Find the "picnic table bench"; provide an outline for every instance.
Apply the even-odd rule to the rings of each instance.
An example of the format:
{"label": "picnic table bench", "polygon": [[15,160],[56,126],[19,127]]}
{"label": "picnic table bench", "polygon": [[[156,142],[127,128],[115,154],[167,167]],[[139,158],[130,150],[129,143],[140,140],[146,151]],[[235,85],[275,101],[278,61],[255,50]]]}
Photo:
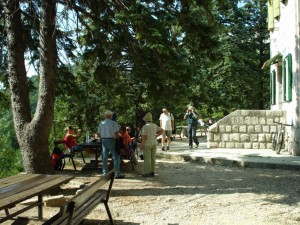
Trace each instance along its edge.
{"label": "picnic table bench", "polygon": [[174,139],[176,138],[176,134],[177,136],[178,134],[181,141],[183,137],[188,137],[188,131],[187,133],[188,126],[178,126],[177,125]]}
{"label": "picnic table bench", "polygon": [[[103,203],[107,212],[111,225],[114,224],[110,210],[108,204],[110,194],[114,180],[115,175],[115,171],[113,170],[103,177],[93,183],[88,187],[84,189],[73,197],[68,201],[64,205],[60,206],[60,211],[43,224],[46,225],[74,225],[78,224],[95,208],[101,203]],[[108,188],[104,190],[99,189],[107,183],[109,182]]]}
{"label": "picnic table bench", "polygon": [[[188,137],[188,126],[177,126],[176,128],[176,132],[175,137],[177,133],[178,136],[179,134],[179,138],[182,140],[183,137]],[[201,137],[204,133],[204,137],[205,135],[206,137],[208,130],[206,125],[201,126],[199,124],[197,128],[197,132]]]}
{"label": "picnic table bench", "polygon": [[[11,176],[6,178],[0,179],[0,210],[5,210],[5,216],[0,216],[0,223],[11,219],[24,212],[29,210],[34,207],[38,207],[38,218],[41,219],[43,218],[43,195],[49,191],[58,187],[74,178],[73,176],[63,175],[56,175],[34,174],[18,174],[20,175]],[[18,210],[14,207],[18,204],[22,202],[36,196],[38,197],[38,201],[29,205]]]}

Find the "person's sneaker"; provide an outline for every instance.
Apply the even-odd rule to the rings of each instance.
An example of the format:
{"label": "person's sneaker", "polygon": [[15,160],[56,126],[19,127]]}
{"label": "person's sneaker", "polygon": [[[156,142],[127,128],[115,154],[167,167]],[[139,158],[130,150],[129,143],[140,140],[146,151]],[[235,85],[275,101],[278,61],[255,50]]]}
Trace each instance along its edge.
{"label": "person's sneaker", "polygon": [[194,148],[192,147],[194,146],[189,146],[190,149]]}
{"label": "person's sneaker", "polygon": [[169,146],[167,146],[167,150],[169,150]]}
{"label": "person's sneaker", "polygon": [[165,147],[163,145],[162,147],[162,151],[165,151]]}
{"label": "person's sneaker", "polygon": [[196,147],[197,149],[199,145],[199,141],[196,145]]}
{"label": "person's sneaker", "polygon": [[119,175],[114,178],[116,179],[122,179],[126,177],[123,175]]}

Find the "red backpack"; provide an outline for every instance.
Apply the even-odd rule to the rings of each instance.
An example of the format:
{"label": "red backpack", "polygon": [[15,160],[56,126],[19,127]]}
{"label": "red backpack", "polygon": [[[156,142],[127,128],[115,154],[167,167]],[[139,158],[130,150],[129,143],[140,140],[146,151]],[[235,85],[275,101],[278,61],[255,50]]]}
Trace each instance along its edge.
{"label": "red backpack", "polygon": [[55,146],[51,155],[51,163],[54,169],[57,170],[62,170],[64,168],[65,164],[64,153],[59,149],[61,148],[56,147]]}

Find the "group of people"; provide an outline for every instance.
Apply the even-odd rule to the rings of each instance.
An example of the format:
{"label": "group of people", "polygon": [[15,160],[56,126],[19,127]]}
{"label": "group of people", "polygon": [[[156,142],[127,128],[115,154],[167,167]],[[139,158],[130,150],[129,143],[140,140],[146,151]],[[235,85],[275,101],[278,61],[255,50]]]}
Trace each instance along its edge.
{"label": "group of people", "polygon": [[[124,178],[124,176],[120,174],[120,155],[116,151],[116,139],[118,139],[119,128],[116,121],[112,120],[112,111],[108,110],[104,112],[105,119],[99,124],[98,132],[101,138],[102,142],[102,173],[104,176],[108,172],[108,168],[107,163],[108,154],[111,153],[114,163],[114,167],[116,171],[116,178]],[[152,122],[152,115],[149,111],[143,119],[146,123],[143,127],[141,135],[142,136],[141,145],[141,149],[143,150],[144,160],[144,173],[141,175],[144,177],[153,177],[155,173],[155,168],[156,146],[156,137],[162,134],[163,129],[158,126]],[[121,132],[123,137],[123,141],[128,140],[124,142],[129,142],[130,137],[126,129],[122,128]]]}
{"label": "group of people", "polygon": [[203,116],[200,116],[200,120],[199,118],[198,123],[200,126],[207,126],[208,127],[212,125],[213,123],[213,119],[210,117],[207,122],[207,123],[204,121]]}
{"label": "group of people", "polygon": [[[162,136],[161,140],[162,150],[164,151],[170,149],[170,145],[172,133],[175,128],[174,117],[166,108],[163,108],[159,119],[160,123],[160,127],[153,122],[152,114],[149,111],[143,118],[145,124],[142,129],[141,134],[141,142],[140,147],[143,152],[144,162],[144,170],[143,177],[151,177],[155,176],[156,153],[157,149],[157,137]],[[116,147],[116,141],[119,137],[121,135],[125,148],[128,148],[132,143],[133,135],[131,127],[119,126],[113,117],[114,113],[107,109],[104,113],[104,120],[99,124],[98,133],[102,141],[102,174],[105,175],[108,173],[108,164],[107,166],[109,152],[111,154],[113,159],[114,167],[116,171],[116,177],[114,178],[120,179],[125,177],[120,172],[121,159]],[[187,120],[188,128],[189,147],[192,148],[194,142],[198,148],[199,142],[196,134],[198,123],[198,115],[194,107],[189,106],[183,118]],[[81,130],[79,128],[76,135],[75,130],[71,125],[67,130],[67,133],[64,139],[66,146],[74,151],[79,150],[77,145],[76,140],[80,135]]]}

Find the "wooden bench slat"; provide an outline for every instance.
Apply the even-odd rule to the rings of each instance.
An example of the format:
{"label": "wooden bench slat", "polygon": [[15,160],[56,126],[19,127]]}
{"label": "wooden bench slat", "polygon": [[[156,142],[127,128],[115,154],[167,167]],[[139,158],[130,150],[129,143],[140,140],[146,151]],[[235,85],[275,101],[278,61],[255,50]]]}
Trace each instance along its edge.
{"label": "wooden bench slat", "polygon": [[[87,200],[84,204],[77,208],[73,215],[72,224],[73,225],[79,224],[83,219],[88,214],[101,203],[103,203],[103,198],[107,197],[106,196],[106,193],[101,193],[104,191],[97,191],[91,198]],[[69,214],[67,213],[61,214],[63,213],[57,213],[57,214],[44,223],[43,225],[54,225],[67,224]],[[67,204],[65,207],[66,207],[69,205]]]}
{"label": "wooden bench slat", "polygon": [[[108,204],[109,197],[113,183],[115,174],[114,170],[108,173],[105,177],[101,177],[100,179],[93,183],[88,187],[84,189],[79,193],[70,199],[70,200],[60,207],[60,211],[54,216],[44,223],[43,225],[60,225],[67,224],[74,225],[78,224],[96,207],[101,203],[104,204],[111,223],[112,225],[113,223],[112,217],[109,209]],[[105,190],[99,189],[107,183],[109,183],[107,188]]]}
{"label": "wooden bench slat", "polygon": [[101,179],[93,183],[89,187],[85,189],[81,192],[76,195],[72,198],[71,197],[70,201],[76,202],[76,205],[80,205],[84,203],[88,197],[89,198],[92,195],[100,188],[107,183],[110,179],[106,178],[107,177],[102,177]]}
{"label": "wooden bench slat", "polygon": [[67,218],[65,217],[61,217],[63,216],[59,213],[56,214],[48,220],[43,223],[43,225],[58,225],[63,223],[61,222]]}
{"label": "wooden bench slat", "polygon": [[76,209],[75,213],[73,214],[72,225],[74,224],[75,225],[80,223],[84,217],[94,210],[100,203],[104,203],[101,201],[106,197],[106,193],[102,193],[98,192],[96,194],[85,203],[83,205]]}

